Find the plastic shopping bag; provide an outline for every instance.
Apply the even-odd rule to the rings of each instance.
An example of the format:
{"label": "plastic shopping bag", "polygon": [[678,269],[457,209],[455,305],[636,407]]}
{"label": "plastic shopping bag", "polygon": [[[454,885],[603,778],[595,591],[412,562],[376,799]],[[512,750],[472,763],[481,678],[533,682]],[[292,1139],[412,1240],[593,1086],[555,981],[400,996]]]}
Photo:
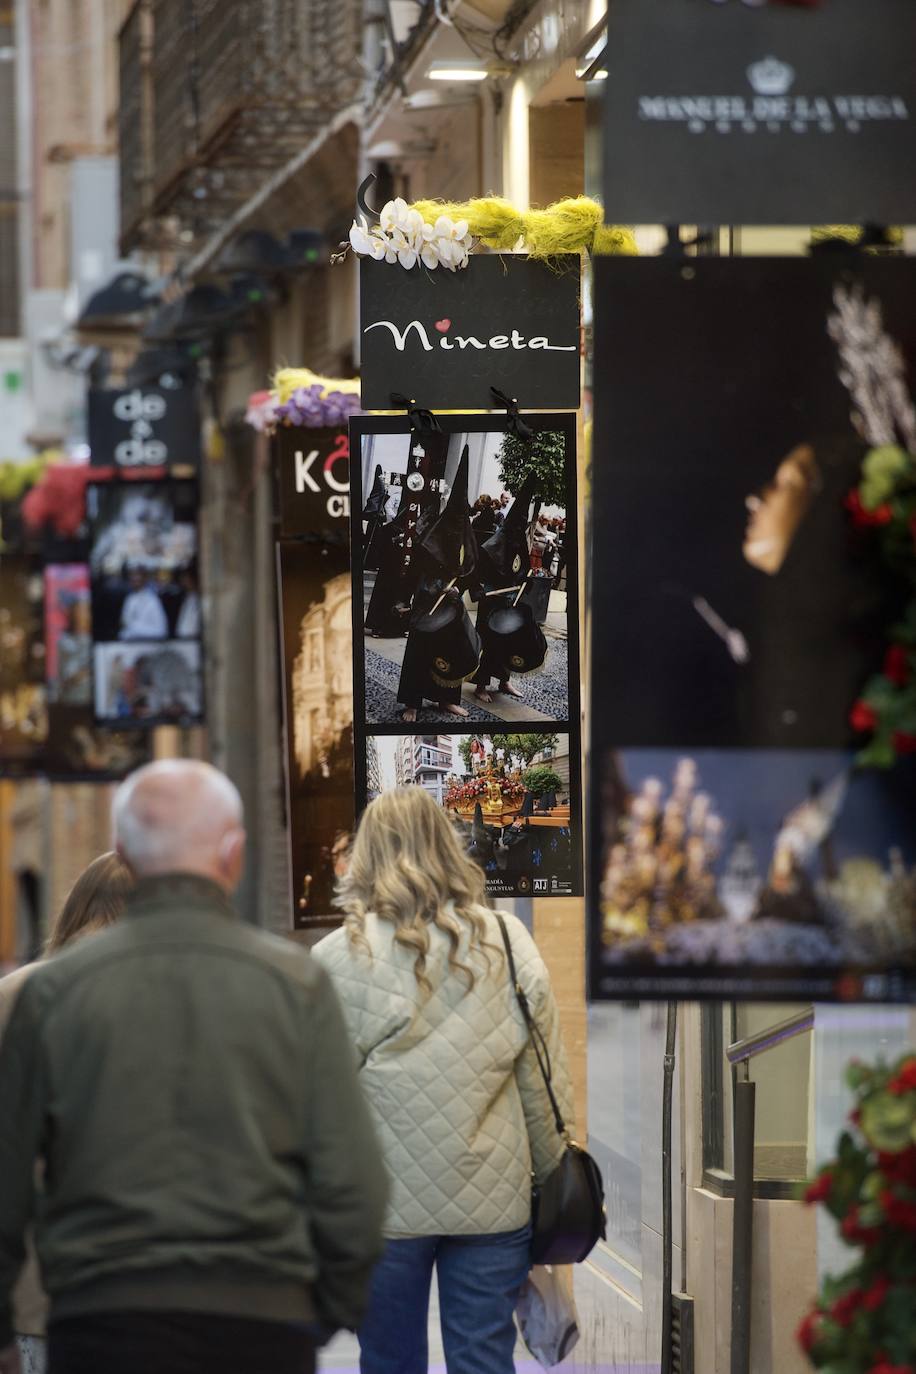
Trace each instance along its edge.
{"label": "plastic shopping bag", "polygon": [[556,1366],[572,1352],[580,1337],[577,1312],[572,1291],[571,1270],[558,1267],[534,1266],[522,1289],[516,1309],[516,1317],[521,1335],[531,1355],[546,1369]]}

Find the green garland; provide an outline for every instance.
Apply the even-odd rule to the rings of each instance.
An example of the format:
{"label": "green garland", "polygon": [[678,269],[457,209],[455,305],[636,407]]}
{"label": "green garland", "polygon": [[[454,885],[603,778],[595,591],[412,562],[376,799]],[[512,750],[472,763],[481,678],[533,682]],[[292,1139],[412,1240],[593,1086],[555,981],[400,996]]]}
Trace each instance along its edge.
{"label": "green garland", "polygon": [[841,1133],[835,1158],[825,1165],[803,1194],[807,1202],[822,1204],[839,1223],[842,1239],[860,1253],[843,1275],[826,1278],[815,1306],[798,1328],[798,1340],[813,1365],[827,1374],[912,1374],[916,1367],[916,1139],[916,1056],[911,1051],[892,1066],[852,1064],[846,1077],[858,1100],[850,1118],[853,1130]]}
{"label": "green garland", "polygon": [[890,768],[902,754],[916,754],[916,457],[899,446],[886,445],[870,450],[863,462],[861,483],[849,494],[846,505],[856,526],[873,531],[887,568],[905,584],[905,608],[901,620],[891,628],[882,672],[869,678],[849,717],[854,728],[871,738],[858,754],[858,762],[863,766]]}

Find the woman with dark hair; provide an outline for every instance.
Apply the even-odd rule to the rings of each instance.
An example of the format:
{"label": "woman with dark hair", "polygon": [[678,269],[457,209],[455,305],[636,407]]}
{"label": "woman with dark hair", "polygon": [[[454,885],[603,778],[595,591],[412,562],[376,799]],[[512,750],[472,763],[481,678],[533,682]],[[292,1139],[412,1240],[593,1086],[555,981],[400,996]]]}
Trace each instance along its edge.
{"label": "woman with dark hair", "polygon": [[[130,871],[116,853],[108,852],[93,861],[77,878],[51,928],[45,948],[45,957],[51,957],[74,940],[111,924],[122,916],[133,881]],[[14,1293],[14,1324],[19,1342],[23,1374],[41,1374],[45,1367],[45,1330],[47,1307],[34,1254],[30,1248]],[[0,979],[0,1036],[7,1024],[20,988],[35,965],[29,964]]]}

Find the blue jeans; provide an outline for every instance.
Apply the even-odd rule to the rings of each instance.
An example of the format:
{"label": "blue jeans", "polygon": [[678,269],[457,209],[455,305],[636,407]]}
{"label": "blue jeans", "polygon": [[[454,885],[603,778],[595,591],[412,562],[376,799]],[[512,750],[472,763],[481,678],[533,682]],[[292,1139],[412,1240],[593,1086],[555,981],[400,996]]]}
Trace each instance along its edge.
{"label": "blue jeans", "polygon": [[436,1236],[389,1240],[374,1272],[366,1316],[359,1332],[361,1374],[427,1374],[428,1358],[427,1324],[432,1271],[435,1264],[438,1279],[441,1326],[448,1374],[513,1374],[516,1333],[513,1316],[519,1293],[530,1269],[530,1226],[496,1235]]}

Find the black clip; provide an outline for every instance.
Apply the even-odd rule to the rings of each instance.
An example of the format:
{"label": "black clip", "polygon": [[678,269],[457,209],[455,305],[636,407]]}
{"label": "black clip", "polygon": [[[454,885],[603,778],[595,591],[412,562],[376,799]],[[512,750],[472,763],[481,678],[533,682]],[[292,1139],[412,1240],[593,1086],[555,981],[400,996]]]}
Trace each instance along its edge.
{"label": "black clip", "polygon": [[389,397],[393,409],[406,409],[411,426],[411,429],[417,432],[441,432],[441,427],[437,417],[432,411],[418,407],[415,400],[407,397],[400,393],[392,392]]}
{"label": "black clip", "polygon": [[366,199],[367,192],[379,180],[374,173],[370,173],[363,181],[357,190],[356,197],[358,207],[368,220],[378,222],[380,217],[378,212],[369,205]]}
{"label": "black clip", "polygon": [[491,386],[490,391],[498,406],[506,410],[510,428],[521,441],[528,442],[534,438],[534,432],[522,418],[519,412],[517,399],[511,398],[495,387]]}

